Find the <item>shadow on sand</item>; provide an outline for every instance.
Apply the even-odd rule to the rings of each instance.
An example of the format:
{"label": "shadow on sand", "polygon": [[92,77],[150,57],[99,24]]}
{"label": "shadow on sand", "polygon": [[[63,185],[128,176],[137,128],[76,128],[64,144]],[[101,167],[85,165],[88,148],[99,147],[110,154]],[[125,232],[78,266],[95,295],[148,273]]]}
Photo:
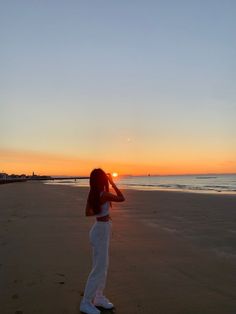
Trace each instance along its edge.
{"label": "shadow on sand", "polygon": [[[100,306],[96,306],[96,307],[100,312],[101,310],[101,314],[115,314],[116,312],[115,306],[113,309],[109,310],[107,310]],[[86,314],[83,312],[79,311],[80,314]]]}
{"label": "shadow on sand", "polygon": [[101,312],[101,314],[115,314],[116,313],[115,308],[108,310],[109,309],[105,309],[101,307],[97,307]]}
{"label": "shadow on sand", "polygon": [[[109,309],[105,309],[101,307],[97,307],[101,312],[101,314],[115,314],[116,312],[115,308],[108,310]],[[79,313],[84,314],[83,312],[79,312]]]}

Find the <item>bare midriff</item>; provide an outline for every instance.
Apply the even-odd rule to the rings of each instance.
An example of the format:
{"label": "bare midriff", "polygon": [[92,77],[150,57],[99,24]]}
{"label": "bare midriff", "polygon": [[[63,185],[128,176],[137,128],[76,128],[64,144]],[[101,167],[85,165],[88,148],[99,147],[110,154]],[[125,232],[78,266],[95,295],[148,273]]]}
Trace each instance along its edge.
{"label": "bare midriff", "polygon": [[98,221],[106,222],[110,220],[111,220],[111,219],[110,215],[104,215],[106,216],[98,217],[95,219]]}

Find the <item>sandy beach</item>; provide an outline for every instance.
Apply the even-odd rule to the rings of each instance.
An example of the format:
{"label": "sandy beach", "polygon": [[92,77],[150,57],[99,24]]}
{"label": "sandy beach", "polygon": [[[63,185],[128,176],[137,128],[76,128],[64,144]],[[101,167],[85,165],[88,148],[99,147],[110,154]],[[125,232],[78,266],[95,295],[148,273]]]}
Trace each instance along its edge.
{"label": "sandy beach", "polygon": [[[214,195],[159,191],[143,191],[125,190],[126,203],[114,204],[112,211],[113,230],[110,253],[110,264],[106,294],[116,306],[115,313],[122,314],[236,314],[236,195]],[[47,185],[40,182],[26,182],[0,185],[0,275],[0,314],[79,314],[79,305],[85,284],[91,265],[91,252],[88,239],[89,229],[95,219],[84,217],[84,207],[88,189],[84,187],[78,188],[56,185]],[[103,313],[114,313],[111,311],[103,311]]]}

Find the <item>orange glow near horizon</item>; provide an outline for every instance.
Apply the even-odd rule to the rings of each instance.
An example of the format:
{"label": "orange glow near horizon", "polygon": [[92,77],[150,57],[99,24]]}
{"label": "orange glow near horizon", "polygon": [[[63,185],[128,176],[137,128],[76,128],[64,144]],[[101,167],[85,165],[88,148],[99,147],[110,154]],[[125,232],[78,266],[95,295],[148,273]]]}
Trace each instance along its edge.
{"label": "orange glow near horizon", "polygon": [[33,152],[24,152],[5,150],[0,150],[0,172],[5,172],[9,174],[30,174],[34,171],[36,174],[43,175],[75,175],[88,176],[93,168],[99,167],[112,174],[112,169],[117,169],[116,174],[120,176],[129,174],[134,175],[150,175],[192,174],[215,173],[236,173],[236,162],[232,161],[225,161],[217,159],[203,158],[189,160],[188,158],[182,159],[176,157],[174,160],[159,159],[156,163],[138,163],[95,160],[89,160],[66,156],[61,156],[43,153]]}

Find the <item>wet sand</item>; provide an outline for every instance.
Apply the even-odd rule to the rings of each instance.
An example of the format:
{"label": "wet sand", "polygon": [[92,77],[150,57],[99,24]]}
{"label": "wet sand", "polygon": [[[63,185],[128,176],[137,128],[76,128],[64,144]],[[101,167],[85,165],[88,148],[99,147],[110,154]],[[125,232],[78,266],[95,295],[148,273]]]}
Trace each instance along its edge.
{"label": "wet sand", "polygon": [[[106,294],[116,306],[116,314],[219,314],[236,314],[236,196],[226,195],[214,195],[158,191],[139,191],[125,190],[126,203],[114,204],[112,211],[113,227],[110,255],[110,264]],[[0,185],[0,314],[11,314],[70,314],[79,313],[79,304],[83,290],[91,265],[91,252],[88,239],[88,232],[95,219],[84,217],[84,206],[88,189],[65,186],[46,185],[41,182],[26,182]],[[113,312],[103,311],[104,314]]]}

